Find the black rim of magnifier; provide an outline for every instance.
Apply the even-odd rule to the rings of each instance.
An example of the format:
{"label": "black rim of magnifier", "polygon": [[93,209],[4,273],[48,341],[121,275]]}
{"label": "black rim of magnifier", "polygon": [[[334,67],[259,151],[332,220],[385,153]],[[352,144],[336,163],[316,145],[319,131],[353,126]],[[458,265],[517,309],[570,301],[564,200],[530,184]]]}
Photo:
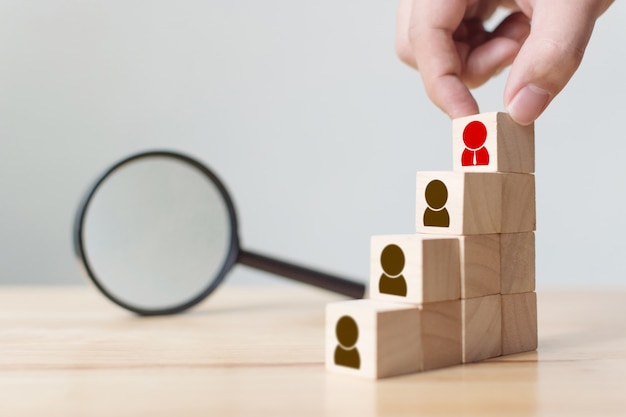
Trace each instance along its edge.
{"label": "black rim of magnifier", "polygon": [[[84,267],[87,275],[91,281],[109,300],[126,309],[145,316],[175,314],[190,308],[206,298],[209,294],[213,292],[224,279],[228,272],[236,262],[239,254],[239,243],[237,219],[233,203],[226,188],[218,177],[205,165],[190,157],[177,152],[162,150],[155,150],[138,153],[123,159],[113,165],[97,179],[89,189],[79,206],[74,225],[74,246],[76,254]],[[90,204],[98,188],[115,172],[127,164],[136,160],[155,157],[163,157],[181,161],[193,166],[206,176],[217,188],[226,205],[232,232],[227,256],[217,276],[210,282],[208,286],[195,297],[188,301],[171,307],[159,309],[146,309],[137,307],[124,302],[112,294],[101,284],[90,263],[84,248],[83,235],[83,224]]]}
{"label": "black rim of magnifier", "polygon": [[[85,269],[86,274],[95,285],[105,296],[118,305],[126,309],[142,315],[162,315],[178,313],[195,305],[204,299],[218,287],[234,264],[238,263],[293,280],[354,298],[363,298],[365,291],[365,285],[355,281],[282,261],[274,258],[243,250],[240,245],[238,231],[237,217],[233,202],[226,188],[219,178],[207,166],[188,156],[176,152],[163,150],[156,150],[138,153],[122,160],[113,165],[95,181],[79,206],[74,227],[74,246],[78,257]],[[204,290],[189,301],[172,307],[157,309],[144,309],[126,303],[113,295],[101,284],[91,265],[84,249],[83,236],[83,223],[91,201],[100,185],[106,181],[108,177],[120,168],[135,160],[154,157],[163,157],[181,161],[194,167],[204,174],[211,183],[216,186],[224,201],[228,211],[231,230],[231,237],[228,253],[219,272]]]}

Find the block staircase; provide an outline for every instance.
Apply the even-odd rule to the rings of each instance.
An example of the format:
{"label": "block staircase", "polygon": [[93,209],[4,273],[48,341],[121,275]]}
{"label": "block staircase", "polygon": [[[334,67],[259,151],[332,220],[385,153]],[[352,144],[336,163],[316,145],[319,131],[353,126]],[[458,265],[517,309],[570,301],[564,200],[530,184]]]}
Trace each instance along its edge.
{"label": "block staircase", "polygon": [[535,288],[535,225],[534,126],[518,126],[506,113],[486,113],[453,120],[453,171],[418,172],[416,180],[416,234],[372,236],[369,299],[344,301],[328,304],[326,310],[326,367],[328,371],[375,379],[436,369],[537,349],[537,306]]}

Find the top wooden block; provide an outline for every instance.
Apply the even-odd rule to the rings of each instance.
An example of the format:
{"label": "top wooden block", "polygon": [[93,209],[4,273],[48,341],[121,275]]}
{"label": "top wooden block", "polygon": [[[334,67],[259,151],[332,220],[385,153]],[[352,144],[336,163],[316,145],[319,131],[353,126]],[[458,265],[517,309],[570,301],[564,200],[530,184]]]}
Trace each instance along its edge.
{"label": "top wooden block", "polygon": [[457,171],[478,172],[495,172],[534,173],[535,168],[534,159],[534,125],[522,126],[514,122],[507,113],[491,112],[466,117],[453,120],[453,169]]}

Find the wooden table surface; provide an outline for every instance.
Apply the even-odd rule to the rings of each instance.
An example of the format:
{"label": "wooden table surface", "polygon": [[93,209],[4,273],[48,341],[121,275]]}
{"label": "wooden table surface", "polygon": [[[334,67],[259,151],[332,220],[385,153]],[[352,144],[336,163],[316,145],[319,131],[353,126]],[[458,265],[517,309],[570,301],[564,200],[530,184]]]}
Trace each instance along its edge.
{"label": "wooden table surface", "polygon": [[378,381],[372,381],[325,373],[323,365],[323,305],[340,297],[302,286],[252,287],[226,285],[199,307],[184,315],[154,318],[138,318],[114,306],[89,287],[52,288],[46,287],[0,288],[0,416],[228,416],[360,416],[506,416],[511,415],[626,416],[626,291],[602,292],[539,292],[539,351],[473,364]]}

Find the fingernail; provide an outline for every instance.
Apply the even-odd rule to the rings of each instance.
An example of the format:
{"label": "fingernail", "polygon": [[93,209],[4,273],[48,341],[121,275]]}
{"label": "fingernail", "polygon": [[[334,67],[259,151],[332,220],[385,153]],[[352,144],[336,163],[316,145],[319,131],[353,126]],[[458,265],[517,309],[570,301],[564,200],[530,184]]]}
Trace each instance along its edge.
{"label": "fingernail", "polygon": [[533,122],[543,111],[548,104],[551,95],[546,91],[532,84],[528,84],[519,91],[511,101],[507,107],[507,110],[510,116],[518,123],[523,125],[527,125]]}

